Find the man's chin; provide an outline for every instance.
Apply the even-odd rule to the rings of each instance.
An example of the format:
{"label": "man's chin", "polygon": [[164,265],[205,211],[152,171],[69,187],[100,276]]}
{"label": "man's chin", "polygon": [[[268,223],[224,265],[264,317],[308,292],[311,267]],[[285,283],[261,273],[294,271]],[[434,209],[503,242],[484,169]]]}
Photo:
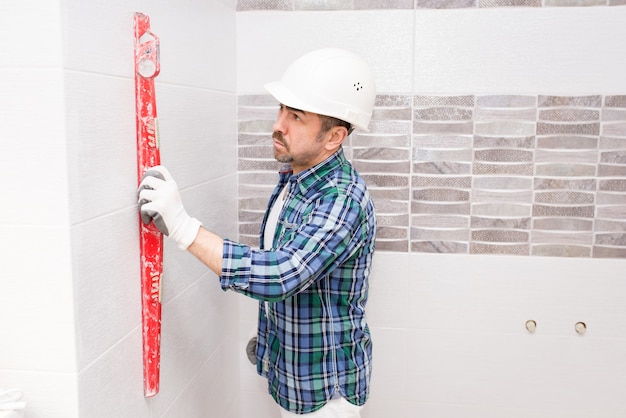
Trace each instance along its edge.
{"label": "man's chin", "polygon": [[285,163],[290,163],[294,160],[293,159],[291,156],[282,154],[275,154],[274,157],[278,162]]}

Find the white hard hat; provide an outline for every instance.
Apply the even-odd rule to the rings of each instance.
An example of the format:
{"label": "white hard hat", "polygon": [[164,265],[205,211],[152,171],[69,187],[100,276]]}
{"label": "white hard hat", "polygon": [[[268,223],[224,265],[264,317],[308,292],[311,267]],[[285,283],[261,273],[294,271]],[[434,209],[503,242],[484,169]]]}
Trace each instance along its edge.
{"label": "white hard hat", "polygon": [[348,122],[361,129],[367,131],[376,95],[374,78],[366,62],[356,54],[342,49],[332,48],[325,48],[310,52],[299,58],[289,66],[280,81],[272,82],[265,85],[265,89],[271,93],[278,101],[286,106],[310,112],[333,117]]}

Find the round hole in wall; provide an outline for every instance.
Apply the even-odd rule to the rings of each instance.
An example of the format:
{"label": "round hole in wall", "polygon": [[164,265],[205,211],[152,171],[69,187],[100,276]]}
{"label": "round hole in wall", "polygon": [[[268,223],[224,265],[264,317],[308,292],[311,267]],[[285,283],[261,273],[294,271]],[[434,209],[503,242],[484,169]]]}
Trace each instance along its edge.
{"label": "round hole in wall", "polygon": [[537,324],[536,321],[532,320],[528,320],[527,322],[526,320],[525,326],[528,331],[529,332],[533,333],[536,329]]}
{"label": "round hole in wall", "polygon": [[575,331],[580,335],[584,334],[585,333],[587,328],[585,323],[583,322],[577,322],[575,325]]}

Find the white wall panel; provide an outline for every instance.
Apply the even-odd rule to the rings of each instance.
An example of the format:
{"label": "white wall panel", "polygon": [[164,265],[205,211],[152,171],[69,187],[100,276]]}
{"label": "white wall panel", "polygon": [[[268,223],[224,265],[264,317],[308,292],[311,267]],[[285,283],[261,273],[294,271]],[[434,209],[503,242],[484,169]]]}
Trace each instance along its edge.
{"label": "white wall panel", "polygon": [[174,84],[204,88],[225,92],[234,92],[236,87],[236,74],[235,67],[236,51],[235,28],[235,6],[225,1],[210,1],[200,2],[187,0],[174,2],[142,1],[141,11],[151,16],[152,30],[161,39],[161,72],[157,79],[161,83]]}
{"label": "white wall panel", "polygon": [[67,112],[67,152],[70,188],[70,210],[72,222],[76,223],[136,205],[137,175],[135,104],[134,81],[129,79],[83,72],[70,71],[66,73],[65,81]]}
{"label": "white wall panel", "polygon": [[0,133],[0,190],[2,190],[3,201],[12,203],[0,205],[0,223],[18,225],[68,225],[68,217],[66,155],[63,95],[63,76],[61,70],[20,69],[0,70],[0,115],[2,115],[2,129]]}
{"label": "white wall panel", "polygon": [[252,12],[237,14],[237,71],[238,93],[265,93],[263,87],[265,83],[279,79],[289,64],[299,56],[313,49],[325,47],[337,47],[351,50],[361,55],[367,62],[371,63],[378,90],[386,92],[409,91],[412,86],[413,11],[381,10],[354,12],[350,11],[322,12]]}
{"label": "white wall panel", "polygon": [[459,94],[465,93],[556,94],[611,94],[626,90],[626,80],[621,69],[626,65],[626,57],[621,40],[626,37],[626,8],[605,7],[593,8],[580,7],[560,8],[510,8],[450,10],[416,10],[415,15],[415,52],[414,93]]}

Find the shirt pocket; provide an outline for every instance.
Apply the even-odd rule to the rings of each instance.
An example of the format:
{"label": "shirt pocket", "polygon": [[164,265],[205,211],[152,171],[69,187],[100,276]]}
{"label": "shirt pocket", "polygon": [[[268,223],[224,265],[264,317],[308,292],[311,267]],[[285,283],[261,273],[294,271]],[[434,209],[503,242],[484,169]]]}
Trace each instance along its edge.
{"label": "shirt pocket", "polygon": [[279,245],[283,245],[288,242],[294,239],[295,236],[298,229],[299,225],[296,223],[289,222],[285,220],[279,220],[278,225],[280,229],[279,234],[279,239],[278,241]]}

